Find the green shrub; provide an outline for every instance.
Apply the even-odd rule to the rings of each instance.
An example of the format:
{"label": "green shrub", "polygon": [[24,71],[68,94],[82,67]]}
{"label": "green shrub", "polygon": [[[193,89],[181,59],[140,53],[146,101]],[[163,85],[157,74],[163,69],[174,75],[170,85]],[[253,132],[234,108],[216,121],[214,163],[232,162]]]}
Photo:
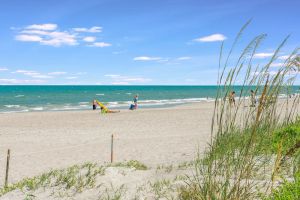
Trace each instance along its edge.
{"label": "green shrub", "polygon": [[281,186],[272,192],[272,194],[268,197],[264,199],[266,200],[296,200],[300,199],[300,173],[297,173],[295,177],[295,180],[292,182],[285,181]]}
{"label": "green shrub", "polygon": [[282,145],[282,152],[285,154],[298,142],[300,141],[300,123],[298,120],[296,123],[286,126],[282,128],[275,132],[273,136],[272,147],[273,152],[276,152],[278,148],[279,145]]}

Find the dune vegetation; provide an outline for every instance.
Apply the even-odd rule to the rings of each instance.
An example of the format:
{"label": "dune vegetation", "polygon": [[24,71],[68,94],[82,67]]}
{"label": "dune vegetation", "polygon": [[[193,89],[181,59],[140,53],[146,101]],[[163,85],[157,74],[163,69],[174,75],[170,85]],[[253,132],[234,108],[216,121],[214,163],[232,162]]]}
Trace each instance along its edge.
{"label": "dune vegetation", "polygon": [[[282,49],[287,41],[288,37],[283,40],[267,63],[254,63],[254,56],[262,42],[267,36],[263,34],[256,36],[243,50],[233,64],[232,54],[249,22],[240,30],[227,56],[223,56],[223,43],[221,48],[219,78],[218,82],[219,88],[215,103],[215,107],[212,125],[211,144],[203,158],[199,158],[195,165],[195,174],[189,178],[187,185],[181,188],[180,199],[250,199],[299,199],[300,141],[300,122],[298,117],[299,95],[294,94],[293,85],[299,71],[299,58],[298,49],[294,50],[280,67],[275,71],[271,66],[278,58]],[[234,90],[236,85],[242,85],[241,90],[234,107],[226,98]],[[254,91],[257,97],[257,106],[249,106],[249,98],[250,90]],[[233,65],[232,69],[227,65]]]}

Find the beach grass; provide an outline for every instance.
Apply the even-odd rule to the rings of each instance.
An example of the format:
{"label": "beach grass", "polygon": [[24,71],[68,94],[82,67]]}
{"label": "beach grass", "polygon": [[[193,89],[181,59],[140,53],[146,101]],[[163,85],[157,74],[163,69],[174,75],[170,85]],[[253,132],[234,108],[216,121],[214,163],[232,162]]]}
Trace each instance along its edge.
{"label": "beach grass", "polygon": [[[236,60],[235,64],[230,63],[234,67],[228,68],[229,61],[235,60],[231,56],[244,31],[250,22],[247,22],[238,34],[228,54],[223,61],[223,43],[221,47],[219,66],[219,78],[218,82],[219,88],[215,102],[214,114],[212,119],[211,144],[208,150],[195,166],[195,174],[189,177],[186,186],[182,187],[179,195],[180,199],[193,199],[197,200],[214,199],[243,199],[248,200],[257,199],[270,195],[278,187],[283,180],[291,180],[299,170],[299,129],[300,125],[297,119],[297,107],[299,103],[299,96],[290,99],[291,89],[296,78],[299,68],[298,62],[299,58],[298,49],[295,49],[281,67],[275,72],[270,70],[271,64],[276,61],[281,50],[287,41],[288,37],[283,40],[267,63],[257,64],[253,63],[254,56],[261,43],[265,38],[266,34],[258,35],[241,51],[240,55]],[[240,93],[235,104],[227,100],[237,83],[242,86]],[[249,101],[246,94],[250,94],[252,88],[258,97],[257,107],[250,107]],[[279,100],[279,96],[283,93],[287,94],[285,99]]]}
{"label": "beach grass", "polygon": [[[9,192],[16,190],[20,190],[25,192],[25,194],[28,198],[32,198],[31,193],[29,193],[39,189],[44,188],[53,188],[53,195],[59,198],[74,196],[74,195],[82,192],[85,190],[102,186],[97,183],[97,177],[105,175],[105,171],[108,167],[112,167],[133,168],[136,170],[146,170],[149,168],[141,162],[134,160],[130,160],[130,161],[111,164],[100,165],[96,163],[92,163],[88,162],[81,165],[74,165],[65,169],[55,170],[30,178],[26,178],[16,183],[7,186],[0,189],[0,196],[2,196]],[[110,189],[106,188],[102,195],[104,199],[118,199],[124,189],[125,188],[114,188],[113,185]],[[108,192],[112,190],[114,191],[112,193]],[[120,195],[116,195],[119,191]]]}
{"label": "beach grass", "polygon": [[97,175],[104,175],[104,166],[98,166],[94,163],[86,163],[80,166],[76,165],[72,166],[65,169],[57,170],[53,170],[47,173],[42,174],[31,178],[26,178],[17,183],[11,184],[7,186],[0,189],[0,196],[1,196],[11,191],[18,189],[22,191],[32,191],[36,190],[40,188],[51,187],[58,187],[58,194],[60,189],[66,191],[71,189],[75,192],[80,192],[84,190],[82,189],[95,187],[96,179]]}
{"label": "beach grass", "polygon": [[119,162],[110,164],[109,166],[115,167],[119,167],[134,168],[137,170],[146,170],[149,168],[146,165],[136,160],[129,160],[131,161],[123,162]]}

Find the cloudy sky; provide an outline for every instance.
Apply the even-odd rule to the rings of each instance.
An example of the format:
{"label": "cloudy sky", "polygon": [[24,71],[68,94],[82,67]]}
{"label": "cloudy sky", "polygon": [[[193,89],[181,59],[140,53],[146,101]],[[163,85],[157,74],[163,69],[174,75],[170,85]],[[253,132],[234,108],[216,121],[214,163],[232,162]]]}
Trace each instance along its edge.
{"label": "cloudy sky", "polygon": [[49,0],[1,0],[0,13],[0,84],[72,84],[161,85],[211,85],[216,84],[219,52],[221,41],[225,41],[225,50],[229,47],[240,28],[248,20],[253,19],[239,44],[241,47],[258,34],[266,33],[268,36],[255,56],[256,62],[266,62],[272,55],[277,46],[287,35],[291,34],[290,38],[273,67],[279,67],[284,57],[300,44],[299,9],[300,1],[294,0],[256,0],[250,1],[182,0]]}

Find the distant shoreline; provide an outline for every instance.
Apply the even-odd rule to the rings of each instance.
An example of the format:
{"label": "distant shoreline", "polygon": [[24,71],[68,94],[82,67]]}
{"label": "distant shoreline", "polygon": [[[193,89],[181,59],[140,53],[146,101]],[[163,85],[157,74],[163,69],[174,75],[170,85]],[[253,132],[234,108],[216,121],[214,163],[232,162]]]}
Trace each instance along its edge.
{"label": "distant shoreline", "polygon": [[[38,110],[24,111],[0,112],[0,115],[11,114],[37,113],[60,112],[90,112],[88,111],[95,112],[101,112],[100,108],[98,106],[96,110],[92,110],[92,106],[90,104],[90,108],[82,109],[78,109],[60,110]],[[208,101],[202,100],[204,101],[194,102],[189,102],[174,104],[160,105],[154,106],[156,105],[145,107],[138,106],[138,110],[148,110],[159,109],[157,110],[164,109],[175,109],[179,107],[183,107],[193,105],[212,102],[213,101]],[[129,106],[127,107],[116,107],[112,108],[108,106],[111,110],[119,110],[122,112],[127,111],[132,112],[136,112],[134,111],[129,110]]]}
{"label": "distant shoreline", "polygon": [[[109,109],[128,109],[132,103],[133,96],[137,94],[139,95],[138,103],[140,108],[144,109],[149,108],[173,107],[175,105],[179,105],[189,103],[206,102],[210,102],[215,100],[217,92],[219,88],[218,86],[70,86],[72,85],[64,86],[29,86],[23,85],[21,86],[0,86],[0,92],[1,96],[0,103],[0,113],[32,112],[51,111],[89,110],[92,106],[92,101],[96,99],[108,106]],[[236,86],[232,89],[236,91],[236,97],[238,97],[241,90],[241,86]],[[299,93],[299,90],[298,86],[294,86],[291,92],[295,93]],[[250,92],[244,92],[242,96],[249,96]]]}

